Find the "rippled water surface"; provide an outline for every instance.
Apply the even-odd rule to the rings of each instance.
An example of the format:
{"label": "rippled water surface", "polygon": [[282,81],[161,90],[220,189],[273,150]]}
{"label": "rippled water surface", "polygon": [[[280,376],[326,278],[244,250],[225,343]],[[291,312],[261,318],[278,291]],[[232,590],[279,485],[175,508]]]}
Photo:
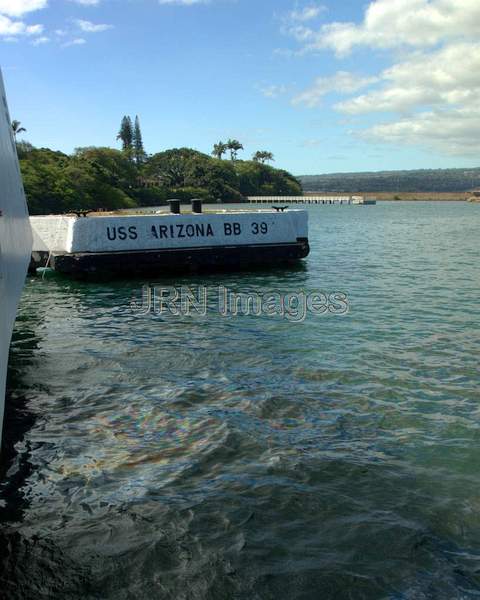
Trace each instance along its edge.
{"label": "rippled water surface", "polygon": [[2,593],[6,598],[125,599],[460,599],[480,596],[480,407],[479,378],[480,206],[460,203],[382,203],[375,207],[319,206],[309,208],[311,253],[301,268],[163,281],[162,285],[223,285],[235,291],[343,291],[349,296],[348,315],[308,315],[303,323],[270,316],[221,317],[212,294],[206,316],[138,315],[131,309],[131,298],[140,299],[143,280],[88,284],[55,277],[29,278],[22,301],[12,349],[3,480],[0,486]]}

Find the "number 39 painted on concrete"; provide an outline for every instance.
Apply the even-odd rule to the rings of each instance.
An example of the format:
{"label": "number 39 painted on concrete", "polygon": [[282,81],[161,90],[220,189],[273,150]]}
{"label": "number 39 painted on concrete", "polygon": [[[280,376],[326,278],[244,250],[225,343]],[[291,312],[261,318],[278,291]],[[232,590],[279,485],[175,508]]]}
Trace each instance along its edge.
{"label": "number 39 painted on concrete", "polygon": [[263,222],[259,224],[255,222],[253,223],[252,224],[252,232],[255,236],[256,235],[260,233],[263,234],[267,234],[268,232],[268,227],[267,223]]}

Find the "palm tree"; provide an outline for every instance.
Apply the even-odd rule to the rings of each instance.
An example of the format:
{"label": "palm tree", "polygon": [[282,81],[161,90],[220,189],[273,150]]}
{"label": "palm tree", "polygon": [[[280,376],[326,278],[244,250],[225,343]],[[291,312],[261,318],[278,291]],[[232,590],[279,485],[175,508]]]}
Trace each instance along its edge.
{"label": "palm tree", "polygon": [[221,160],[224,153],[225,154],[226,153],[228,149],[228,145],[221,141],[214,145],[214,147],[212,153],[213,156]]}
{"label": "palm tree", "polygon": [[275,161],[274,156],[271,152],[267,151],[258,151],[253,155],[252,159],[253,161],[262,163],[262,164],[268,161]]}
{"label": "palm tree", "polygon": [[232,161],[236,160],[238,151],[243,150],[243,146],[238,140],[234,139],[229,139],[227,143],[227,148],[230,152]]}
{"label": "palm tree", "polygon": [[17,120],[13,120],[11,124],[15,141],[16,141],[17,135],[23,132],[24,132],[28,131],[23,127],[21,127],[21,122]]}

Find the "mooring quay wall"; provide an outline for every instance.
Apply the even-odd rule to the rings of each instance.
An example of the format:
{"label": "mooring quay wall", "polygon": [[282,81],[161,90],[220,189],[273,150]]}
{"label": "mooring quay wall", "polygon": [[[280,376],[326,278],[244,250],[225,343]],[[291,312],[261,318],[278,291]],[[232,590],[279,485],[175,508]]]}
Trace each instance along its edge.
{"label": "mooring quay wall", "polygon": [[132,251],[170,248],[295,243],[300,238],[305,240],[308,236],[308,213],[304,210],[293,210],[284,213],[265,211],[253,212],[249,211],[241,212],[189,215],[160,215],[93,217],[55,216],[32,217],[31,222],[34,235],[33,252],[44,252],[69,253]]}

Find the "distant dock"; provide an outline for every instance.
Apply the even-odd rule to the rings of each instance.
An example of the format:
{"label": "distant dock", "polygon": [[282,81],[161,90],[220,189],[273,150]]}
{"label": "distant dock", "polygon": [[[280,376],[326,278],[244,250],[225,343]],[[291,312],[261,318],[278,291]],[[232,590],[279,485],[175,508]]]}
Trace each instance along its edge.
{"label": "distant dock", "polygon": [[370,198],[366,198],[362,196],[335,196],[313,195],[306,196],[252,196],[248,197],[248,201],[253,204],[270,204],[274,203],[291,204],[321,204],[325,205],[342,204],[367,205],[372,205],[376,204],[376,199]]}

